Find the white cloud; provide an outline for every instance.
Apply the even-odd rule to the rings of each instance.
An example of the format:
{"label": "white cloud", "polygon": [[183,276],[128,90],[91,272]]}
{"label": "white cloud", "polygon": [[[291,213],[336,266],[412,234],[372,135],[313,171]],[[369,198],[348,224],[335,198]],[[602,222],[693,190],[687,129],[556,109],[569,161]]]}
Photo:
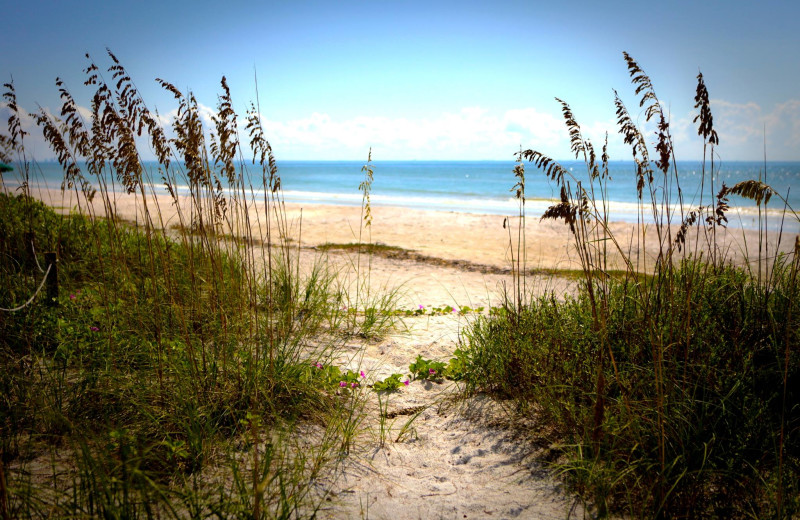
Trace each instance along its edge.
{"label": "white cloud", "polygon": [[511,158],[520,146],[547,149],[563,146],[567,135],[560,120],[552,114],[543,114],[531,108],[510,110],[500,114],[493,113],[481,107],[467,107],[457,112],[448,112],[417,121],[404,118],[393,118],[360,116],[344,120],[335,120],[326,114],[315,113],[308,117],[284,122],[268,121],[264,123],[278,157],[304,158],[354,159],[365,155],[371,146],[377,159],[496,159]]}
{"label": "white cloud", "polygon": [[714,126],[720,138],[720,146],[726,149],[739,150],[761,145],[765,135],[765,121],[761,107],[753,102],[742,104],[731,103],[723,100],[712,100],[711,107],[714,118]]}
{"label": "white cloud", "polygon": [[[32,114],[28,113],[23,107],[19,107],[18,113],[21,130],[27,134],[22,137],[25,154],[28,159],[33,159],[48,160],[55,157],[45,140]],[[0,131],[3,135],[10,136],[10,132],[8,128],[8,121],[12,114],[11,110],[6,102],[0,102]],[[44,112],[51,116],[54,114],[46,107]],[[18,157],[11,157],[15,159]]]}
{"label": "white cloud", "polygon": [[506,111],[503,117],[503,130],[508,134],[518,135],[522,145],[533,146],[543,149],[556,147],[562,144],[566,131],[561,118],[549,113],[542,113],[533,108],[513,109]]}
{"label": "white cloud", "polygon": [[[495,111],[473,105],[454,112],[444,112],[419,120],[378,116],[356,116],[345,119],[337,119],[328,114],[315,112],[300,118],[282,121],[263,119],[265,131],[278,159],[365,159],[370,146],[376,160],[431,159],[452,160],[511,159],[519,147],[536,149],[556,159],[570,159],[569,136],[558,110],[542,111],[532,107]],[[789,100],[766,112],[756,103],[737,104],[721,100],[712,100],[713,121],[722,143],[716,150],[724,160],[758,160],[763,154],[763,141],[766,134],[768,160],[800,160],[800,100]],[[609,140],[609,153],[612,160],[631,160],[630,150],[618,133],[615,119],[582,122],[583,137],[591,139],[599,155],[607,131]],[[702,155],[702,143],[697,135],[692,112],[670,121],[678,159],[699,159]],[[30,134],[26,139],[26,152],[40,161],[53,157],[32,117],[23,115],[22,126]],[[199,103],[200,114],[207,131],[213,128],[213,108]],[[158,117],[171,138],[171,123],[177,111],[173,110]],[[7,134],[5,126],[9,113],[6,103],[0,103],[0,132]],[[244,130],[244,113],[240,113],[239,125],[243,147],[247,150],[247,136]],[[642,129],[650,145],[655,140],[654,127],[650,123]],[[152,154],[147,146],[142,146],[143,159],[151,159]],[[80,113],[88,119],[89,110],[79,106]]]}
{"label": "white cloud", "polygon": [[[768,160],[800,160],[800,100],[791,100],[777,105],[769,112],[755,102],[734,103],[718,99],[711,99],[711,107],[714,127],[721,143],[715,147],[715,154],[724,161],[747,160],[758,160],[763,158],[765,141]],[[678,160],[700,160],[703,155],[703,142],[697,133],[698,123],[694,121],[697,111],[692,110],[670,119],[670,129]],[[655,135],[655,126],[652,122],[642,125],[642,130],[650,145],[654,147]],[[609,123],[608,127],[616,131],[615,125]],[[628,151],[622,158],[628,159],[630,155]]]}
{"label": "white cloud", "polygon": [[[788,150],[792,152],[791,156],[796,160],[800,154],[800,100],[790,100],[777,106],[773,111],[765,117],[766,124],[777,151]],[[770,145],[768,141],[767,153],[769,154],[770,150]]]}
{"label": "white cloud", "polygon": [[714,127],[718,132],[720,143],[718,150],[723,159],[734,160],[758,160],[766,153],[768,160],[800,160],[800,100],[791,100],[777,105],[769,112],[754,102],[744,103],[735,103],[715,99],[710,102],[714,120]]}

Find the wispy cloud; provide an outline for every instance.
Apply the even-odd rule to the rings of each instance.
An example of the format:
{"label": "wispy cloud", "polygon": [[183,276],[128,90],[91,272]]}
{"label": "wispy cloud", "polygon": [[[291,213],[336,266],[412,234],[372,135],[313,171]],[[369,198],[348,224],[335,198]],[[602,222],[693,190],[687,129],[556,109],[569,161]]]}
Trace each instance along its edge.
{"label": "wispy cloud", "polygon": [[719,135],[720,143],[718,150],[723,159],[732,160],[757,160],[766,154],[768,160],[800,160],[800,100],[791,100],[775,105],[769,112],[754,102],[744,103],[734,103],[723,100],[713,99],[710,104],[714,117],[714,126]]}
{"label": "wispy cloud", "polygon": [[[786,154],[796,159],[800,156],[800,100],[793,100],[778,105],[771,113],[766,116],[766,124],[770,131],[770,135],[775,142],[776,150],[780,151],[785,150],[790,153]],[[769,147],[767,150],[769,154]]]}
{"label": "wispy cloud", "polygon": [[[45,141],[41,131],[38,126],[33,116],[20,107],[18,114],[21,129],[27,134],[22,137],[26,156],[29,159],[48,160],[54,158],[54,155]],[[13,113],[6,102],[0,102],[0,132],[4,135],[10,134],[6,124]],[[46,114],[53,116],[52,112],[49,108],[44,108]]]}
{"label": "wispy cloud", "polygon": [[[376,159],[391,160],[435,159],[448,160],[511,159],[519,147],[536,149],[557,159],[571,159],[568,134],[558,110],[544,111],[530,107],[498,111],[475,106],[420,119],[361,116],[339,119],[317,111],[301,118],[279,121],[263,118],[265,130],[278,159],[341,160],[365,158],[370,146]],[[800,160],[800,100],[790,100],[767,111],[755,103],[739,104],[717,99],[712,101],[714,124],[720,138],[718,153],[723,160],[757,160],[764,155],[764,139],[769,160]],[[630,160],[630,151],[617,132],[615,121],[611,119],[599,121],[579,121],[584,137],[592,140],[598,153],[608,132],[610,157],[615,160]],[[693,112],[670,120],[678,159],[699,159],[702,155],[702,144],[697,135]],[[22,127],[30,134],[25,140],[29,156],[42,160],[53,158],[32,116],[22,115]],[[199,103],[200,116],[207,129],[212,129],[213,108]],[[169,135],[172,118],[178,113],[174,110],[159,116]],[[5,122],[10,114],[7,104],[0,102],[0,121]],[[654,127],[642,130],[649,143],[655,140]],[[141,151],[144,159],[152,159],[152,153],[146,148]],[[86,107],[78,107],[84,117],[90,116]],[[242,143],[246,146],[247,135],[241,134]]]}
{"label": "wispy cloud", "polygon": [[493,113],[481,107],[468,107],[456,112],[448,112],[420,120],[379,117],[357,117],[339,121],[325,114],[315,113],[305,118],[281,122],[268,120],[265,124],[277,154],[292,158],[356,158],[366,154],[369,147],[373,148],[375,156],[384,159],[459,159],[466,160],[489,159],[510,159],[519,147],[560,148],[565,144],[563,125],[557,116],[530,108],[510,110],[503,113]]}

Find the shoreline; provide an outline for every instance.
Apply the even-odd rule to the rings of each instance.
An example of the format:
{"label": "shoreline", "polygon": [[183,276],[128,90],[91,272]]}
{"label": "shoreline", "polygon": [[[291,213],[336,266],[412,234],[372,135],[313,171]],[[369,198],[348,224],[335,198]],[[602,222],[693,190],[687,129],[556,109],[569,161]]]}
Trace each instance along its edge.
{"label": "shoreline", "polygon": [[[400,208],[410,211],[432,211],[442,213],[458,213],[484,216],[513,217],[519,214],[518,203],[510,193],[503,198],[473,194],[468,196],[446,195],[399,195],[372,191],[370,199],[374,208]],[[751,201],[745,200],[743,205],[730,205],[727,211],[728,227],[749,231],[758,229],[759,218],[763,217],[769,224],[770,232],[778,232],[782,225],[792,233],[800,233],[800,220],[791,218],[788,206],[778,210],[778,199],[772,206],[759,212],[759,208]],[[315,206],[361,208],[362,194],[355,189],[345,192],[313,191],[303,191],[281,188],[286,206],[310,207]],[[611,223],[621,223],[635,225],[640,216],[639,202],[609,200],[608,204]],[[560,202],[554,191],[550,197],[526,196],[526,212],[529,220],[537,219],[551,206]],[[149,194],[156,196],[169,196],[162,184],[146,183],[145,188]],[[61,191],[60,184],[51,184],[45,181],[34,186],[33,191]],[[190,197],[187,185],[173,186],[178,197]],[[20,185],[18,179],[5,183],[5,191],[16,191]],[[257,198],[263,198],[264,192],[259,186],[251,192]],[[674,215],[680,213],[680,204],[674,202],[670,207]],[[113,186],[113,193],[119,196],[126,196],[119,186]],[[698,209],[690,203],[686,202],[685,212]],[[231,198],[231,188],[223,188],[224,197]],[[646,209],[643,217],[649,217]]]}
{"label": "shoreline", "polygon": [[[493,274],[506,274],[510,272],[512,259],[517,257],[519,238],[518,217],[386,206],[372,206],[372,225],[361,229],[362,241],[405,250],[387,256],[400,260],[412,260]],[[306,248],[318,248],[326,244],[349,244],[357,242],[362,209],[358,206],[285,203],[286,215],[292,241]],[[569,229],[562,221],[546,220],[528,216],[525,223],[526,271],[553,271],[581,269]],[[625,222],[612,222],[607,226],[622,250],[640,271],[648,272],[658,254],[658,246],[653,225],[645,225],[648,236],[645,248],[636,245],[636,225]],[[744,265],[747,258],[752,265],[758,257],[759,234],[757,230],[730,227],[718,229],[717,240],[719,248],[734,265]],[[31,190],[33,196],[64,214],[79,208],[84,212],[88,207],[81,193],[36,187]],[[178,227],[178,212],[170,195],[151,193],[147,197],[152,213],[161,215],[155,227]],[[110,191],[111,202],[117,217],[134,222],[142,220],[141,196]],[[248,207],[254,237],[259,235],[256,226],[264,223],[262,201]],[[685,240],[688,248],[700,254],[708,254],[696,226]],[[790,254],[793,250],[797,233],[783,233],[778,252]],[[619,252],[609,247],[608,269],[625,269],[626,265]],[[771,259],[775,253],[778,233],[769,232],[770,245],[763,249]],[[105,213],[99,196],[94,199],[92,209],[99,214]],[[188,215],[189,197],[178,197],[183,214]],[[673,238],[679,227],[672,226]]]}

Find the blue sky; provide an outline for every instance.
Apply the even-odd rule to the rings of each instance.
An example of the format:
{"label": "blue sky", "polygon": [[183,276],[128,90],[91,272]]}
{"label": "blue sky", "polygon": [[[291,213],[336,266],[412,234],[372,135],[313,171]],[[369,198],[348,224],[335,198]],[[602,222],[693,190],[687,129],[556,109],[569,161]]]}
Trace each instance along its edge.
{"label": "blue sky", "polygon": [[[90,92],[83,84],[87,51],[102,69],[110,64],[104,49],[110,47],[130,73],[150,108],[167,117],[176,104],[154,81],[157,76],[194,93],[203,106],[215,108],[221,75],[227,76],[239,115],[256,95],[254,74],[257,70],[260,105],[278,159],[365,159],[370,146],[376,159],[509,159],[520,147],[533,148],[563,160],[571,156],[556,96],[569,102],[586,135],[599,143],[608,130],[612,159],[630,160],[614,125],[613,89],[617,89],[633,114],[640,115],[621,52],[628,51],[652,78],[657,93],[670,112],[679,159],[698,159],[702,152],[692,121],[696,76],[702,70],[712,99],[712,111],[721,142],[718,151],[723,160],[760,160],[765,150],[770,160],[800,160],[800,37],[794,26],[800,17],[799,2],[771,0],[758,3],[737,1],[619,2],[414,1],[402,2],[227,1],[159,2],[69,1],[15,1],[6,6],[0,69],[3,82],[14,79],[20,105],[31,112],[41,106],[56,112],[59,105],[54,79],[61,76],[80,104],[89,106]],[[46,159],[48,151],[32,137],[35,156]]]}

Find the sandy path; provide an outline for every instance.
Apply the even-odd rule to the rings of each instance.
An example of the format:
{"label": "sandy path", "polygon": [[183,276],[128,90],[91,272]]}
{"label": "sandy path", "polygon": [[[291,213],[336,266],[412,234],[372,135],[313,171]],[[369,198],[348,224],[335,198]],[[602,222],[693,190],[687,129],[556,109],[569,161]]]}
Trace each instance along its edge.
{"label": "sandy path", "polygon": [[[383,518],[501,518],[562,519],[582,511],[573,498],[567,495],[540,459],[544,447],[535,441],[536,424],[526,424],[527,439],[517,425],[512,425],[502,404],[482,396],[461,399],[458,386],[448,381],[439,384],[426,381],[411,381],[409,385],[384,397],[387,416],[382,442],[378,394],[367,391],[366,416],[358,442],[338,474],[321,484],[330,495],[317,516],[328,519]],[[379,342],[351,342],[342,354],[340,362],[348,368],[365,371],[368,381],[382,380],[393,373],[409,374],[409,364],[419,355],[429,359],[449,361],[464,329],[477,315],[449,315],[404,317],[404,326]],[[427,263],[376,257],[373,261],[372,283],[398,283],[404,288],[400,309],[448,305],[491,306],[500,303],[503,282],[509,282],[509,275],[489,274],[448,266],[434,266]],[[559,279],[541,276],[530,280],[539,290],[566,290],[568,284]],[[334,265],[349,265],[345,253],[333,253],[328,256]]]}
{"label": "sandy path", "polygon": [[[377,394],[369,392],[366,419],[360,441],[329,488],[331,495],[320,510],[319,517],[332,519],[363,518],[383,519],[390,518],[501,518],[562,519],[581,511],[574,499],[568,496],[539,459],[542,447],[520,435],[519,425],[512,426],[501,404],[481,396],[456,401],[458,389],[452,382],[411,381],[410,385],[388,396],[385,443],[382,447]],[[407,334],[390,336],[379,343],[365,345],[361,365],[370,378],[381,379],[394,372],[408,373],[408,363],[417,355],[440,360],[449,360],[460,328],[465,325],[465,317],[439,316],[430,318],[418,317],[407,320],[410,330]]]}

